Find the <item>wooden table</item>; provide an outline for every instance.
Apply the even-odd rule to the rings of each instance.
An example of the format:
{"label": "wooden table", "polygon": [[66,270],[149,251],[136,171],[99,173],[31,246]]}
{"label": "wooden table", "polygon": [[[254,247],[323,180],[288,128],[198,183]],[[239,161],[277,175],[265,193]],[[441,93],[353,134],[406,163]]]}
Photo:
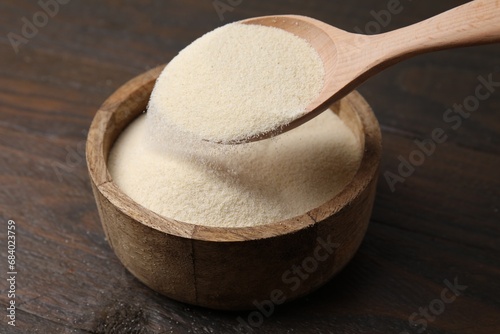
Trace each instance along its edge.
{"label": "wooden table", "polygon": [[[121,84],[143,71],[166,62],[195,38],[225,23],[254,16],[289,13],[309,15],[347,30],[370,33],[395,29],[439,13],[465,1],[424,1],[396,0],[310,1],[189,0],[175,1],[60,0],[56,8],[53,0],[44,0],[51,15],[45,15],[37,1],[3,0],[0,4],[0,223],[1,333],[237,333],[238,317],[248,320],[249,312],[232,313],[211,311],[169,300],[146,288],[124,269],[106,242],[90,188],[84,156],[87,129],[98,106]],[[500,140],[500,45],[492,45],[427,54],[390,68],[358,88],[375,110],[383,131],[383,158],[371,225],[359,252],[342,273],[314,294],[278,308],[254,333],[500,333]],[[8,220],[16,227],[15,299],[8,297]],[[420,148],[415,142],[431,138],[441,128],[447,140]],[[16,301],[16,327],[9,326],[6,309],[12,299]]]}

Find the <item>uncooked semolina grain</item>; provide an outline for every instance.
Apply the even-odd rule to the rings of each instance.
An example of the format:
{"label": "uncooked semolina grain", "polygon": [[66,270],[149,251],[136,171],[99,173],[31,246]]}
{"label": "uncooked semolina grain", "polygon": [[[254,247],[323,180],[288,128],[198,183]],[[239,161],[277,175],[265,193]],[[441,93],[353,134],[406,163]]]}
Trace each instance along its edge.
{"label": "uncooked semolina grain", "polygon": [[195,41],[183,50],[169,63],[161,74],[152,93],[148,109],[148,126],[155,135],[169,132],[173,127],[199,138],[216,142],[228,142],[241,141],[253,136],[271,131],[278,126],[282,126],[304,113],[305,109],[319,94],[323,86],[324,78],[324,70],[322,60],[316,51],[303,39],[281,29],[263,26],[232,23],[211,31]]}
{"label": "uncooked semolina grain", "polygon": [[148,133],[145,115],[141,116],[123,132],[113,147],[109,160],[110,173],[118,186],[124,193],[143,206],[165,217],[198,225],[228,227],[237,227],[261,225],[297,216],[319,206],[335,196],[351,181],[359,166],[362,152],[358,139],[335,113],[326,111],[314,119],[293,130],[271,139],[233,146],[205,143],[206,147],[198,152],[204,156],[179,154],[166,148],[152,147],[147,139]]}
{"label": "uncooked semolina grain", "polygon": [[165,69],[155,85],[147,111],[127,127],[114,144],[108,160],[108,166],[114,181],[122,191],[142,206],[168,218],[199,225],[225,227],[257,226],[294,217],[317,207],[334,197],[351,181],[359,166],[362,154],[362,143],[334,112],[327,111],[295,129],[270,139],[236,145],[223,145],[201,140],[232,141],[270,130],[274,123],[284,124],[297,115],[318,93],[323,83],[323,68],[318,55],[308,44],[299,38],[278,29],[240,24],[230,24],[207,34],[182,51]]}

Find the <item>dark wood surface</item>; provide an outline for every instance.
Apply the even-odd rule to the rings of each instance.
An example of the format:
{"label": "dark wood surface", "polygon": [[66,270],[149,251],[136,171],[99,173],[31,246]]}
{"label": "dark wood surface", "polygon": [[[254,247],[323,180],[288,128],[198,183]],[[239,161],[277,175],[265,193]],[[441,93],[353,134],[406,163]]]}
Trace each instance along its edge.
{"label": "dark wood surface", "polygon": [[[372,23],[373,13],[388,8],[387,0],[315,1],[231,1],[234,10],[225,12],[222,22],[211,0],[161,1],[71,0],[15,52],[8,38],[10,32],[21,34],[23,16],[30,20],[41,9],[35,0],[3,0],[0,4],[0,280],[0,333],[238,333],[238,316],[247,319],[249,312],[217,312],[172,301],[148,289],[124,269],[106,242],[92,195],[83,152],[88,127],[97,108],[122,83],[152,67],[166,62],[195,38],[225,23],[254,16],[291,13],[311,16],[350,31],[380,28],[387,31],[413,23],[465,2],[461,1],[401,1],[402,10],[381,26]],[[309,296],[277,308],[254,332],[261,333],[500,333],[500,139],[500,86],[500,45],[488,45],[424,55],[394,66],[358,88],[375,110],[383,131],[383,156],[372,220],[365,239],[354,259],[336,278]],[[448,137],[404,182],[397,183],[393,192],[383,176],[389,171],[397,174],[400,155],[407,160],[417,147],[413,140],[429,138],[435,128],[442,128]],[[7,325],[7,223],[9,219],[16,221],[16,328]],[[471,101],[481,77],[497,82],[490,95],[454,130],[442,117],[453,105]],[[444,280],[462,285],[460,295],[448,304],[439,300],[454,297]]]}

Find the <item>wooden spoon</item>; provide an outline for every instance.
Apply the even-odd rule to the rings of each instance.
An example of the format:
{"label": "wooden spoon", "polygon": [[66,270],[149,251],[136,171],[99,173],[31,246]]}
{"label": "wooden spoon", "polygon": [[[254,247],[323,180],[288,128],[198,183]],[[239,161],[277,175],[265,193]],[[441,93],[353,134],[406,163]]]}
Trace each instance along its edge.
{"label": "wooden spoon", "polygon": [[324,86],[319,96],[293,121],[289,124],[269,133],[263,133],[247,141],[255,141],[271,137],[294,128],[317,116],[335,101],[343,97],[368,78],[376,74],[391,65],[415,55],[427,52],[450,48],[497,42],[500,41],[500,0],[475,0],[418,23],[394,31],[370,36],[350,33],[309,17],[294,15],[269,16],[253,18],[242,21],[240,23],[276,27],[292,33],[306,40],[316,49],[324,63],[325,73]]}

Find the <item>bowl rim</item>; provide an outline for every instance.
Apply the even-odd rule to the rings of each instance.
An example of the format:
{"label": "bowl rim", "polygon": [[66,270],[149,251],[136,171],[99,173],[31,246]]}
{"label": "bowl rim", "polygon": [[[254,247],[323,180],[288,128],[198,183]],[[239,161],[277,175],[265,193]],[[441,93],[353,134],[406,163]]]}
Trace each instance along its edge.
{"label": "bowl rim", "polygon": [[[243,227],[217,227],[198,225],[164,217],[140,205],[120,190],[113,180],[108,170],[107,165],[108,154],[118,135],[113,138],[109,137],[111,132],[121,131],[145,110],[154,84],[166,65],[161,65],[137,76],[124,84],[108,97],[96,113],[89,130],[86,146],[86,157],[90,178],[96,190],[108,201],[121,212],[133,220],[158,231],[179,237],[204,241],[225,242],[234,242],[265,239],[298,232],[320,223],[327,218],[340,213],[343,207],[349,206],[370,184],[377,176],[381,153],[381,136],[379,124],[371,108],[363,97],[355,90],[342,99],[346,103],[350,103],[357,115],[364,135],[363,156],[359,167],[355,175],[342,191],[331,199],[314,209],[295,217],[262,225]],[[126,124],[119,129],[114,128],[117,119]],[[130,103],[135,104],[135,110],[130,111]],[[352,103],[356,99],[356,106]]]}

